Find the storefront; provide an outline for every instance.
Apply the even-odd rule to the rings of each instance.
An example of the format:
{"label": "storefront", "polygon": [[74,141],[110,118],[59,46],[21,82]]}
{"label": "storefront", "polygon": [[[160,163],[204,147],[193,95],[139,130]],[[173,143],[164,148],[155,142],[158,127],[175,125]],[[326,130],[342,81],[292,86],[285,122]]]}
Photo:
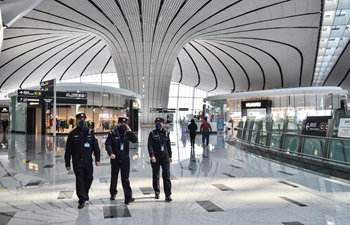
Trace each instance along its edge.
{"label": "storefront", "polygon": [[246,117],[257,118],[261,118],[270,115],[275,121],[279,120],[283,121],[285,117],[293,118],[296,122],[300,122],[308,116],[330,116],[333,110],[341,107],[341,101],[342,96],[347,96],[348,92],[338,87],[302,87],[298,88],[292,88],[245,92],[233,93],[208,97],[204,101],[203,108],[206,114],[210,114],[215,122],[218,115],[224,115],[225,121],[226,123],[230,121],[232,127],[236,125],[240,121]]}
{"label": "storefront", "polygon": [[[65,92],[70,93],[66,98],[56,98],[57,103],[56,108],[56,118],[53,118],[53,103],[49,101],[45,102],[41,97],[29,97],[24,100],[24,96],[19,96],[19,91],[10,94],[12,111],[11,112],[11,119],[10,123],[12,132],[40,134],[53,133],[55,128],[57,134],[65,134],[70,132],[75,126],[75,115],[79,112],[84,112],[87,116],[87,125],[95,130],[96,133],[100,133],[109,132],[112,127],[116,126],[118,117],[123,116],[133,116],[132,121],[138,121],[138,113],[128,114],[131,108],[136,106],[130,106],[131,102],[136,102],[140,105],[140,96],[128,90],[121,89],[104,86],[78,83],[59,83],[56,88],[57,92]],[[27,88],[34,91],[39,87]],[[54,119],[56,119],[56,127],[54,127]]]}

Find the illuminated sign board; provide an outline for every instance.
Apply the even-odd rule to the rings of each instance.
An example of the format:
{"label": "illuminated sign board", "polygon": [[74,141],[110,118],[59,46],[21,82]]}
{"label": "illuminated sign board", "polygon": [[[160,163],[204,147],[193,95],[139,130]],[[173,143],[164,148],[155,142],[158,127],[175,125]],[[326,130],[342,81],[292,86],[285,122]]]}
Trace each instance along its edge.
{"label": "illuminated sign board", "polygon": [[267,108],[268,106],[271,107],[272,103],[272,101],[270,100],[257,100],[253,101],[242,101],[241,104],[242,109],[246,109],[259,108]]}

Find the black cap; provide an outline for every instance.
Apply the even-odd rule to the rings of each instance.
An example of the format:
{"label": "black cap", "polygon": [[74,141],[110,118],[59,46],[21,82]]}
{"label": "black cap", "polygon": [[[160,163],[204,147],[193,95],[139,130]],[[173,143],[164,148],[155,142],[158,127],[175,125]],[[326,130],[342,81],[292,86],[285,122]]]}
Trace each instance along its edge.
{"label": "black cap", "polygon": [[159,117],[157,117],[154,122],[156,123],[159,122],[164,123],[164,119]]}
{"label": "black cap", "polygon": [[127,123],[127,118],[123,117],[119,117],[118,119],[118,123],[123,123],[123,122]]}
{"label": "black cap", "polygon": [[86,118],[86,114],[84,113],[79,113],[77,114],[76,115],[76,119],[85,118]]}

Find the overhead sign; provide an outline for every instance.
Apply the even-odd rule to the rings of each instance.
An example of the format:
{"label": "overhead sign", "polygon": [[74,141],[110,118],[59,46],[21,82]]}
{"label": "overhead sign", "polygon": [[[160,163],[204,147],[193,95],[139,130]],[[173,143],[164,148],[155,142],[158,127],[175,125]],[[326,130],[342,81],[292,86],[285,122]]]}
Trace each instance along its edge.
{"label": "overhead sign", "polygon": [[[18,102],[25,103],[30,103],[34,102],[41,103],[53,103],[53,98],[51,98],[32,96],[34,97],[18,97],[17,100]],[[87,104],[87,99],[66,98],[65,98],[56,98],[56,102],[58,103],[65,104]]]}
{"label": "overhead sign", "polygon": [[350,118],[341,118],[340,121],[338,131],[338,137],[349,138],[350,138]]}
{"label": "overhead sign", "polygon": [[24,90],[21,89],[17,90],[18,97],[19,96],[42,96],[42,91],[34,90]]}
{"label": "overhead sign", "polygon": [[47,87],[55,85],[54,84],[54,80],[53,79],[51,80],[44,81],[40,83],[40,86],[44,88]]}
{"label": "overhead sign", "polygon": [[[49,97],[53,97],[54,95],[54,93],[50,91],[29,90],[24,90],[20,89],[21,90],[17,90],[18,96],[38,96]],[[73,92],[56,92],[56,97],[59,98],[87,98],[87,93]]]}
{"label": "overhead sign", "polygon": [[176,109],[175,111],[175,108],[150,108],[150,113],[175,113]]}
{"label": "overhead sign", "polygon": [[38,102],[38,103],[40,102],[40,98],[38,97],[34,97],[35,96],[31,97],[19,97],[17,98],[18,102],[28,103],[33,102]]}
{"label": "overhead sign", "polygon": [[320,117],[314,116],[316,117],[307,117],[305,127],[305,135],[320,136],[324,136],[325,138],[328,127],[328,119],[331,119],[331,116],[318,116]]}

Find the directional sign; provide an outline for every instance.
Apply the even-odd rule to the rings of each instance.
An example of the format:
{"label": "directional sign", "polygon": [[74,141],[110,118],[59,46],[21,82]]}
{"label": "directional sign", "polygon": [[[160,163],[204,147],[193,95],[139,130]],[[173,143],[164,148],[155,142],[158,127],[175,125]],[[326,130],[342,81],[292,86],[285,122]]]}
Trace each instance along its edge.
{"label": "directional sign", "polygon": [[40,98],[38,97],[18,97],[17,100],[19,102],[27,103],[32,102],[38,102],[38,103],[40,102]]}
{"label": "directional sign", "polygon": [[36,90],[21,90],[21,89],[16,92],[18,92],[18,96],[42,96],[42,91]]}
{"label": "directional sign", "polygon": [[53,78],[52,80],[50,80],[44,81],[40,83],[40,86],[44,88],[46,87],[53,86],[54,82]]}
{"label": "directional sign", "polygon": [[322,136],[326,136],[326,134],[328,127],[328,119],[332,118],[329,116],[318,116],[320,117],[315,116],[313,117],[307,117],[306,121],[305,130],[305,135]]}
{"label": "directional sign", "polygon": [[[49,97],[53,97],[54,95],[54,93],[50,91],[34,90],[18,90],[18,96],[38,96]],[[73,92],[56,92],[56,97],[59,98],[87,98],[87,93]]]}

